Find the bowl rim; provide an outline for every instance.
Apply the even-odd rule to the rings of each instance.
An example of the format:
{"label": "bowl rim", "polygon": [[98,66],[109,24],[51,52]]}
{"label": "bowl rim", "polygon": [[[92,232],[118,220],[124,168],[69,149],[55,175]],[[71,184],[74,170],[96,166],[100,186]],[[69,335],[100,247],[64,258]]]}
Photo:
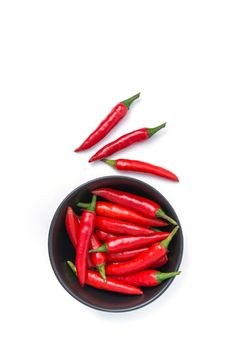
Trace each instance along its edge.
{"label": "bowl rim", "polygon": [[139,304],[135,306],[117,309],[106,308],[95,305],[85,301],[71,290],[63,280],[58,272],[54,258],[52,249],[52,245],[53,233],[56,222],[61,210],[68,199],[78,192],[81,187],[86,186],[96,181],[101,181],[111,179],[133,181],[140,184],[146,186],[153,191],[159,194],[166,204],[170,206],[172,210],[176,220],[180,228],[180,234],[181,236],[179,254],[177,262],[174,271],[178,271],[182,260],[184,247],[184,241],[183,234],[180,222],[178,217],[174,209],[167,199],[156,189],[152,186],[145,182],[136,178],[128,176],[110,175],[108,176],[104,176],[93,179],[81,184],[73,190],[64,198],[55,211],[50,225],[48,237],[48,247],[49,259],[53,270],[55,275],[60,283],[67,292],[77,300],[83,304],[89,307],[100,311],[111,312],[115,313],[118,312],[126,312],[136,310],[145,306],[149,304],[158,298],[163,294],[173,281],[175,277],[170,279],[166,280],[163,287],[160,292],[148,300]]}

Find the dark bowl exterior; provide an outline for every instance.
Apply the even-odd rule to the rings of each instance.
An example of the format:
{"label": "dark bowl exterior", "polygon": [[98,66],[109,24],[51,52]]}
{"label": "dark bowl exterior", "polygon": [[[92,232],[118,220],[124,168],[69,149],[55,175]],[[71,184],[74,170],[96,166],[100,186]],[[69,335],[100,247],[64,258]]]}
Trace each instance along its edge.
{"label": "dark bowl exterior", "polygon": [[108,176],[92,180],[78,187],[65,198],[59,206],[55,213],[50,226],[48,244],[50,261],[55,274],[62,285],[73,297],[88,306],[102,311],[119,312],[134,310],[148,304],[160,296],[169,286],[172,283],[173,279],[166,280],[157,287],[143,288],[145,294],[138,296],[126,295],[99,290],[88,286],[81,287],[76,278],[67,265],[66,260],[75,260],[75,252],[73,247],[66,232],[65,225],[65,217],[67,206],[71,206],[75,212],[79,213],[79,209],[74,204],[79,201],[86,202],[91,201],[91,191],[101,187],[109,187],[134,193],[148,198],[160,204],[162,208],[167,214],[175,219],[180,226],[180,228],[170,245],[169,262],[163,267],[159,271],[178,271],[181,262],[183,251],[183,238],[181,226],[178,218],[174,210],[170,204],[159,192],[149,185],[141,181],[134,178],[121,176]]}

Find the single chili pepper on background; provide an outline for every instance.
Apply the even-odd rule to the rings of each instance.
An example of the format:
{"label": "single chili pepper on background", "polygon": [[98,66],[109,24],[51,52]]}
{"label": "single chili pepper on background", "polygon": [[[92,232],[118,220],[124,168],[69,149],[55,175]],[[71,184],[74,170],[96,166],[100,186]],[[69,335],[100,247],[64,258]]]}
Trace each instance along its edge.
{"label": "single chili pepper on background", "polygon": [[[101,216],[108,217],[124,221],[132,222],[139,225],[148,227],[150,226],[155,227],[166,226],[169,224],[168,223],[162,220],[156,218],[154,219],[147,218],[128,208],[126,208],[117,204],[109,203],[111,202],[98,201],[96,205],[96,214]],[[89,205],[89,203],[85,203],[79,202],[76,206],[83,208],[87,208]]]}
{"label": "single chili pepper on background", "polygon": [[[87,270],[86,275],[85,282],[86,284],[96,288],[105,290],[110,291],[126,294],[140,295],[144,292],[139,288],[114,279],[109,277],[104,281],[98,272]],[[69,266],[75,275],[77,275],[77,270],[75,266],[71,261],[67,261],[68,266]]]}
{"label": "single chili pepper on background", "polygon": [[89,160],[89,162],[92,162],[101,159],[106,158],[116,152],[128,147],[133,144],[137,142],[140,142],[146,140],[152,136],[161,129],[165,127],[167,123],[165,123],[153,128],[142,128],[123,135],[117,139],[109,143],[104,146],[93,155]]}
{"label": "single chili pepper on background", "polygon": [[117,204],[121,205],[136,211],[140,213],[141,215],[145,215],[146,217],[153,218],[157,217],[162,218],[174,225],[178,224],[174,220],[165,213],[160,206],[160,205],[153,201],[141,196],[134,194],[122,191],[109,188],[99,188],[91,192],[97,195]]}
{"label": "single chili pepper on background", "polygon": [[135,258],[126,262],[113,263],[106,266],[106,275],[117,275],[122,276],[131,274],[148,268],[154,264],[166,254],[167,254],[167,249],[169,244],[179,228],[179,226],[176,226],[167,238],[160,242],[154,244],[145,251],[141,253]]}
{"label": "single chili pepper on background", "polygon": [[159,233],[155,233],[154,235],[148,236],[137,236],[139,237],[129,236],[111,239],[102,245],[101,245],[96,249],[89,250],[89,253],[100,252],[116,253],[117,252],[127,251],[133,249],[139,248],[151,245],[154,243],[162,241],[162,240],[167,238],[170,234],[169,232],[163,232]]}
{"label": "single chili pepper on background", "polygon": [[172,272],[162,272],[155,270],[145,270],[126,276],[115,276],[116,279],[123,282],[128,283],[135,286],[149,287],[158,285],[165,280],[176,276],[180,274],[181,273],[180,271]]}
{"label": "single chili pepper on background", "polygon": [[151,229],[141,226],[128,222],[100,216],[97,216],[96,219],[95,227],[101,230],[118,235],[125,235],[142,236],[155,234],[155,231]]}
{"label": "single chili pepper on background", "polygon": [[[91,255],[91,260],[94,266],[95,267],[97,268],[104,281],[106,281],[105,267],[106,263],[106,254],[102,252],[93,252]],[[97,236],[93,233],[91,236],[90,243],[90,248],[94,250],[100,247],[101,245],[101,244]]]}
{"label": "single chili pepper on background", "polygon": [[97,143],[105,137],[115,126],[126,115],[130,106],[132,102],[139,98],[140,94],[140,93],[137,94],[117,104],[106,117],[102,121],[97,127],[86,139],[75,151],[76,152],[77,152],[88,149]]}
{"label": "single chili pepper on background", "polygon": [[118,262],[127,261],[132,259],[138,256],[139,254],[148,249],[148,247],[143,247],[145,248],[140,248],[132,250],[119,252],[115,253],[107,253],[107,262]]}
{"label": "single chili pepper on background", "polygon": [[88,250],[91,236],[94,231],[96,216],[95,212],[96,200],[96,195],[93,195],[91,204],[89,208],[83,212],[81,217],[80,226],[78,234],[78,238],[76,250],[76,267],[78,272],[78,276],[81,286],[84,286],[87,266],[87,262]]}
{"label": "single chili pepper on background", "polygon": [[73,210],[70,206],[68,206],[66,214],[65,221],[66,230],[73,245],[76,248],[77,243],[77,239],[80,225],[80,221]]}
{"label": "single chili pepper on background", "polygon": [[116,238],[120,237],[118,235],[114,235],[110,233],[108,233],[102,230],[97,230],[95,231],[97,236],[102,242],[106,242],[108,240],[114,238]]}
{"label": "single chili pepper on background", "polygon": [[118,159],[114,160],[108,159],[102,159],[102,161],[111,166],[121,171],[130,171],[148,173],[174,181],[179,181],[178,177],[175,174],[168,170],[164,168],[145,162],[136,160],[124,159]]}

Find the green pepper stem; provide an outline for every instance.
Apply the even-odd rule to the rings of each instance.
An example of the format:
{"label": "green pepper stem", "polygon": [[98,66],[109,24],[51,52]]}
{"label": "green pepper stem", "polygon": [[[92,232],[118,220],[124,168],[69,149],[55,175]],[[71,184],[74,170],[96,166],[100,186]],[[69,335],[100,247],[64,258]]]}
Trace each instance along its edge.
{"label": "green pepper stem", "polygon": [[96,266],[101,276],[106,283],[106,277],[105,268],[105,264],[101,264]]}
{"label": "green pepper stem", "polygon": [[115,168],[116,164],[116,160],[106,159],[102,159],[102,161],[111,166]]}
{"label": "green pepper stem", "polygon": [[157,282],[160,283],[165,280],[176,276],[177,274],[178,276],[181,272],[182,271],[168,272],[159,272],[159,271],[155,273],[155,277]]}
{"label": "green pepper stem", "polygon": [[172,231],[168,237],[159,243],[166,249],[168,249],[168,247],[175,234],[176,234],[179,229],[179,226],[176,226]]}
{"label": "green pepper stem", "polygon": [[156,232],[164,232],[162,230],[151,227],[150,228],[150,229]]}
{"label": "green pepper stem", "polygon": [[175,225],[177,225],[177,222],[173,219],[167,215],[166,214],[161,208],[159,208],[156,213],[156,217],[165,219],[166,220],[172,224]]}
{"label": "green pepper stem", "polygon": [[103,252],[107,252],[108,251],[107,246],[107,245],[105,242],[104,244],[100,246],[100,247],[95,249],[89,250],[89,253]]}
{"label": "green pepper stem", "polygon": [[166,126],[166,123],[164,123],[156,127],[152,128],[147,128],[147,130],[149,138],[155,134],[157,132]]}
{"label": "green pepper stem", "polygon": [[95,195],[93,195],[92,200],[89,206],[88,206],[87,210],[91,211],[95,213],[96,204],[97,196]]}
{"label": "green pepper stem", "polygon": [[139,98],[140,94],[141,93],[137,93],[137,94],[121,102],[123,104],[129,109],[129,108],[133,101],[134,101]]}
{"label": "green pepper stem", "polygon": [[67,261],[68,266],[69,266],[73,273],[77,276],[77,273],[76,268],[73,262],[69,261]]}
{"label": "green pepper stem", "polygon": [[88,208],[89,208],[91,203],[78,202],[76,205],[81,208],[87,209]]}

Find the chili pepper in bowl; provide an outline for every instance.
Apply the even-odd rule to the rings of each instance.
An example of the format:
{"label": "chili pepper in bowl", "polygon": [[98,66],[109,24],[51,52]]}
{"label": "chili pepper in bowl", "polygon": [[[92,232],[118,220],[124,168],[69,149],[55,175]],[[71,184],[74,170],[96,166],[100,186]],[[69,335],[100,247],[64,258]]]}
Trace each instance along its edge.
{"label": "chili pepper in bowl", "polygon": [[97,216],[96,219],[95,227],[99,229],[113,234],[120,235],[145,236],[155,234],[155,231],[146,227],[141,226],[128,222],[100,216]]}
{"label": "chili pepper in bowl", "polygon": [[142,271],[126,276],[115,276],[115,279],[136,286],[148,287],[155,286],[159,285],[162,282],[167,279],[172,278],[180,274],[181,273],[180,271],[170,272],[162,272],[155,270],[153,270],[149,269],[151,270],[146,270]]}
{"label": "chili pepper in bowl", "polygon": [[146,173],[151,174],[168,179],[169,180],[175,181],[179,181],[178,177],[175,174],[168,170],[158,166],[145,162],[137,160],[123,159],[118,159],[114,160],[110,159],[102,159],[102,161],[116,169],[122,171],[130,171]]}
{"label": "chili pepper in bowl", "polygon": [[117,104],[106,117],[97,127],[86,139],[75,151],[76,152],[77,152],[88,149],[97,143],[101,140],[114,128],[127,113],[129,108],[133,101],[134,101],[139,98],[140,94],[140,93],[137,94]]}
{"label": "chili pepper in bowl", "polygon": [[67,209],[65,220],[65,224],[67,232],[72,243],[75,248],[76,248],[77,244],[77,239],[80,225],[80,221],[78,217],[70,206]]}
{"label": "chili pepper in bowl", "polygon": [[81,286],[84,286],[87,267],[87,261],[88,251],[90,240],[90,238],[94,231],[96,218],[95,210],[96,202],[96,195],[93,195],[92,200],[90,207],[83,212],[81,218],[79,230],[78,234],[78,238],[76,250],[76,267],[78,272],[78,276]]}
{"label": "chili pepper in bowl", "polygon": [[[95,267],[97,268],[104,281],[106,281],[105,267],[106,263],[106,254],[103,252],[94,252],[91,254],[91,260],[94,266]],[[101,245],[101,244],[97,236],[96,236],[94,232],[91,236],[90,243],[90,248],[93,250],[98,249]]]}
{"label": "chili pepper in bowl", "polygon": [[107,253],[107,262],[118,262],[127,261],[132,259],[136,257],[142,252],[147,250],[148,248],[149,247],[144,247],[142,248],[135,249],[133,250],[125,251],[114,253]]}
{"label": "chili pepper in bowl", "polygon": [[97,230],[95,231],[97,236],[101,241],[105,242],[110,239],[114,238],[118,238],[118,235],[113,235],[115,234],[108,233],[102,230]]}
{"label": "chili pepper in bowl", "polygon": [[104,252],[113,253],[120,252],[143,247],[148,246],[154,243],[162,241],[162,240],[167,238],[170,234],[169,232],[162,232],[160,233],[155,233],[154,235],[148,236],[140,236],[136,237],[132,236],[128,236],[124,237],[116,238],[109,240],[105,243],[97,248],[98,249],[93,249],[89,250],[89,253],[100,252]]}
{"label": "chili pepper in bowl", "polygon": [[179,228],[179,226],[176,226],[167,238],[160,242],[154,244],[145,251],[141,253],[135,258],[131,260],[125,262],[115,263],[109,264],[106,268],[106,274],[116,276],[125,276],[148,268],[159,261],[163,256],[167,254],[169,244]]}
{"label": "chili pepper in bowl", "polygon": [[153,128],[147,128],[145,127],[128,133],[109,143],[104,146],[93,155],[89,160],[89,162],[91,162],[105,158],[106,158],[116,152],[128,147],[133,144],[137,142],[140,142],[146,140],[154,135],[158,131],[166,126],[166,123],[165,123]]}
{"label": "chili pepper in bowl", "polygon": [[[124,282],[113,279],[115,278],[107,277],[106,282],[104,281],[98,272],[87,270],[85,279],[85,283],[88,285],[96,288],[114,292],[122,293],[123,294],[142,295],[143,291],[139,288],[138,287],[129,285]],[[77,270],[75,266],[71,261],[67,261],[67,263],[70,268],[75,275],[77,275]]]}
{"label": "chili pepper in bowl", "polygon": [[109,188],[98,188],[100,189],[93,190],[92,193],[112,202],[132,209],[149,218],[154,218],[156,217],[164,219],[174,225],[177,225],[176,221],[167,215],[162,209],[159,204],[153,201],[141,196],[123,191],[113,189]]}
{"label": "chili pepper in bowl", "polygon": [[[96,205],[96,214],[101,216],[108,217],[120,220],[125,221],[131,222],[139,225],[149,227],[149,226],[154,227],[159,227],[166,226],[169,224],[168,223],[162,220],[156,218],[154,219],[147,218],[141,215],[133,210],[129,209],[117,204],[111,203],[110,202],[98,201]],[[81,208],[87,208],[89,205],[89,203],[84,203],[80,202],[76,205]]]}

